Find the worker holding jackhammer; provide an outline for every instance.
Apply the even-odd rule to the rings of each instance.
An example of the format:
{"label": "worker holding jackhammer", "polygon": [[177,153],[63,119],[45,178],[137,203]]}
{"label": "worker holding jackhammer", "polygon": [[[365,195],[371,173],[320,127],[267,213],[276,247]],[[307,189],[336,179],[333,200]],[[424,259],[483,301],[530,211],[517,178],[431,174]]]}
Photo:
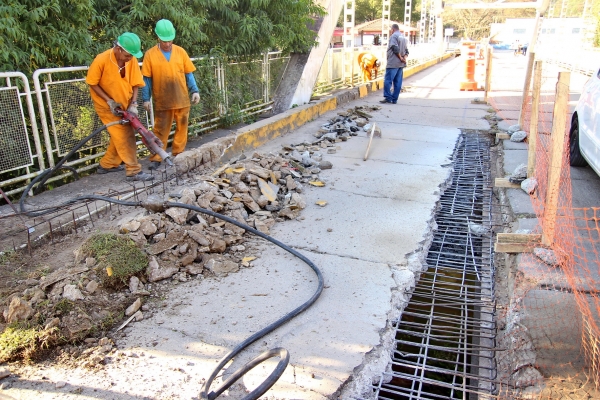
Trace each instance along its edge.
{"label": "worker holding jackhammer", "polygon": [[[107,124],[121,120],[119,110],[125,110],[137,116],[137,97],[139,87],[143,87],[144,83],[137,59],[143,56],[139,37],[133,33],[125,32],[117,38],[112,48],[96,56],[89,69],[86,78],[86,82],[90,87],[91,95],[95,109],[103,124]],[[153,179],[153,175],[143,172],[137,158],[135,133],[129,124],[116,124],[107,128],[110,136],[110,140],[106,153],[101,159],[97,174],[103,174],[125,170],[127,180],[140,181],[148,181]]]}
{"label": "worker holding jackhammer", "polygon": [[[151,104],[151,96],[154,101],[154,134],[163,142],[163,149],[166,149],[173,120],[176,125],[172,146],[172,155],[175,156],[184,151],[187,143],[188,135],[188,123],[190,111],[190,100],[188,92],[191,96],[191,104],[198,104],[200,99],[199,92],[193,73],[196,69],[186,51],[182,47],[172,44],[177,32],[170,20],[163,19],[158,21],[155,27],[155,32],[158,37],[158,43],[145,53],[142,69],[142,73],[145,84],[142,90],[143,105],[149,112]],[[157,153],[150,157],[150,169],[158,169],[162,160]]]}

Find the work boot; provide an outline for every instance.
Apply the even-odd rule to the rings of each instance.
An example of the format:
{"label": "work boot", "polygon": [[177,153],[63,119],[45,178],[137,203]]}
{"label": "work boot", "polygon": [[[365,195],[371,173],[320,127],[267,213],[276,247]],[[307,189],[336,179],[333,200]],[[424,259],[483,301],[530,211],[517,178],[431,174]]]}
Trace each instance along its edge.
{"label": "work boot", "polygon": [[118,167],[110,168],[106,169],[101,166],[99,166],[96,172],[98,174],[105,174],[113,172],[117,172],[124,171],[124,169],[125,169],[123,165],[119,165]]}
{"label": "work boot", "polygon": [[159,161],[152,161],[149,166],[148,169],[151,170],[158,170],[161,164],[161,162]]}
{"label": "work boot", "polygon": [[154,176],[151,175],[142,171],[135,175],[125,177],[127,181],[150,181],[154,179]]}

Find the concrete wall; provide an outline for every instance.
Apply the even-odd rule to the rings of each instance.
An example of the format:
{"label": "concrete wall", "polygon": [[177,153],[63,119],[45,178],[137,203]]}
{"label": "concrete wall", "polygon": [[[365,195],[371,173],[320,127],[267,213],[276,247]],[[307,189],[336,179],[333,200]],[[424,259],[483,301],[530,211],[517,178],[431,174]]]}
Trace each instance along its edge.
{"label": "concrete wall", "polygon": [[301,78],[290,105],[295,104],[301,105],[309,102],[311,97],[314,86],[334,31],[338,19],[343,7],[343,1],[339,0],[320,0],[319,2],[327,11],[327,15],[322,21],[318,36],[319,40],[319,45],[312,50],[308,59]]}

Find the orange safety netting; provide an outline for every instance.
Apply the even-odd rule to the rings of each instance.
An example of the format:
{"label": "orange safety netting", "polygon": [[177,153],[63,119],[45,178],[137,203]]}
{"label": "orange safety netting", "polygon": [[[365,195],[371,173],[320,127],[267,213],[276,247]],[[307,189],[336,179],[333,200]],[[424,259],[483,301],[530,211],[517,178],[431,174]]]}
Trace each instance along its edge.
{"label": "orange safety netting", "polygon": [[[534,134],[537,140],[534,176],[538,186],[530,197],[536,223],[532,225],[531,233],[552,237],[552,228],[554,219],[554,234],[550,245],[535,244],[535,247],[553,250],[557,264],[542,259],[533,252],[520,253],[515,257],[498,256],[506,262],[505,270],[498,270],[499,278],[507,281],[507,300],[499,306],[498,364],[499,380],[502,384],[501,397],[510,398],[534,394],[534,398],[600,398],[600,322],[600,258],[598,252],[600,245],[600,199],[593,205],[594,199],[579,199],[580,187],[584,185],[586,177],[595,176],[590,169],[571,169],[569,162],[569,130],[574,101],[569,103],[563,135],[564,144],[559,155],[560,172],[558,182],[550,190],[557,190],[558,196],[555,216],[549,208],[549,179],[552,141],[558,139],[551,136],[559,70],[555,66],[542,64],[541,85],[537,131],[531,132],[531,91],[526,101],[522,129],[527,132],[528,149]],[[502,119],[517,124],[522,101],[517,85],[509,90],[491,92],[488,100]],[[577,175],[577,186],[573,187],[572,173]],[[506,189],[522,196],[521,189]],[[576,90],[572,88],[570,97],[576,98]],[[514,227],[505,232],[516,231]],[[570,74],[572,83],[575,74]],[[579,82],[583,77],[575,77]],[[529,215],[514,216],[522,218]]]}

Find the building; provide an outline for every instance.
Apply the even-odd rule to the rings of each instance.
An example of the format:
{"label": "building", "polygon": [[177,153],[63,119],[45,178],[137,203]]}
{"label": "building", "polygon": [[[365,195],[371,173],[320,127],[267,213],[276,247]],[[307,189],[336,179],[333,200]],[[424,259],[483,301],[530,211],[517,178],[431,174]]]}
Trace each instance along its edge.
{"label": "building", "polygon": [[[354,27],[355,36],[354,39],[354,45],[356,46],[373,45],[377,37],[381,37],[382,31],[382,18],[371,21],[365,22]],[[400,27],[400,31],[405,35],[410,44],[416,44],[417,39],[418,29],[407,26],[395,21],[390,21],[390,26],[395,23]],[[332,47],[343,47],[343,33],[344,29],[341,27],[336,27],[331,41]]]}
{"label": "building", "polygon": [[[582,18],[547,18],[542,21],[541,29],[539,33],[538,42],[541,46],[546,44],[555,46],[561,44],[565,44],[569,46],[585,46],[589,40],[589,32]],[[535,26],[535,19],[508,19],[503,23],[491,23],[490,40],[496,43],[512,43],[518,40],[521,43],[529,43],[532,37]]]}

